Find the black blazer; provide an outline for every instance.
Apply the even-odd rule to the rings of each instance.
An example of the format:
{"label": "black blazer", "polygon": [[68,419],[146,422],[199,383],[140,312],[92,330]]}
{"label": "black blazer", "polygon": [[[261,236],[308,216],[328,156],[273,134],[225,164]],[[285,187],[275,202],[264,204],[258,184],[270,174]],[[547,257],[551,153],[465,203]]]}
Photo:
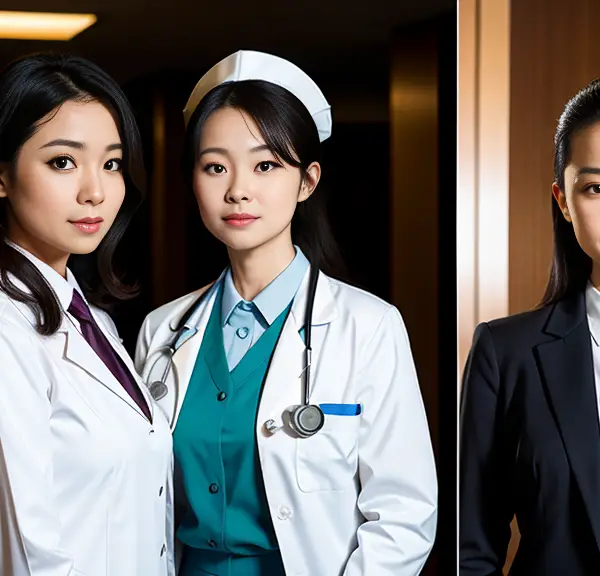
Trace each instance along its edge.
{"label": "black blazer", "polygon": [[586,316],[585,295],[581,293],[552,306],[477,326],[465,373],[461,392],[460,479],[460,575],[501,575],[510,536],[510,520],[516,514],[521,534],[519,549],[510,573],[521,576],[576,576],[600,574],[600,428],[590,334]]}

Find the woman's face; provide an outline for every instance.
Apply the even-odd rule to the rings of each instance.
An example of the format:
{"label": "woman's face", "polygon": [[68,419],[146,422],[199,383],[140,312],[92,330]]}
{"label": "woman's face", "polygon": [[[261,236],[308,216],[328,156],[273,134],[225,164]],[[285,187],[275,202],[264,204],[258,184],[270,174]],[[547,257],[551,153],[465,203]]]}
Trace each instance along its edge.
{"label": "woman's face", "polygon": [[320,176],[320,167],[316,162],[309,167],[310,183],[302,181],[300,170],[278,160],[267,148],[258,128],[252,118],[240,110],[227,107],[214,112],[205,123],[202,130],[198,155],[193,176],[193,186],[202,219],[209,231],[232,251],[250,251],[261,247],[287,244],[291,245],[291,221],[298,202],[306,200],[315,188]]}
{"label": "woman's face", "polygon": [[565,189],[561,190],[555,182],[553,186],[553,194],[566,220],[572,223],[577,240],[583,250],[594,262],[594,269],[593,276],[600,280],[599,268],[600,260],[600,121],[575,132],[571,138],[571,150],[570,159],[565,170]]}
{"label": "woman's face", "polygon": [[121,170],[122,156],[122,143],[113,115],[105,106],[98,102],[66,102],[44,120],[35,134],[25,142],[12,166],[4,165],[0,168],[0,196],[8,205],[7,237],[62,273],[70,254],[86,254],[95,250],[112,225],[122,204],[125,194],[125,184]]}

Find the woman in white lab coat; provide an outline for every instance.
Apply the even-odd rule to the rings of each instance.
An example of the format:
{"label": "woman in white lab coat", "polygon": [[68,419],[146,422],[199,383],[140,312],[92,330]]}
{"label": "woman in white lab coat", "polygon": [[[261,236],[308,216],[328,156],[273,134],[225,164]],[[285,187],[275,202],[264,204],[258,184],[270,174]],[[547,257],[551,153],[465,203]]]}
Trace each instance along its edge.
{"label": "woman in white lab coat", "polygon": [[[95,305],[109,297],[124,298],[129,294],[110,267],[114,250],[141,195],[135,183],[140,171],[140,139],[129,103],[115,82],[92,63],[70,56],[34,55],[13,62],[0,73],[0,572],[5,576],[166,576],[174,573],[169,507],[172,440],[168,423],[143,386],[108,314]],[[81,287],[67,266],[71,254],[83,258],[96,251],[98,280],[83,277]]]}
{"label": "woman in white lab coat", "polygon": [[[431,549],[436,528],[437,486],[429,433],[406,330],[398,310],[374,296],[332,278],[330,273],[334,252],[318,191],[321,141],[328,137],[332,126],[329,105],[315,83],[292,63],[266,54],[241,51],[216,64],[197,84],[184,112],[187,124],[184,170],[194,192],[204,224],[227,248],[230,264],[215,283],[157,309],[146,318],[139,337],[135,364],[172,424],[174,436],[178,541],[183,545],[179,575],[258,576],[406,576],[419,574]],[[312,286],[316,286],[312,314],[307,308]],[[312,344],[312,362],[306,354],[305,344]],[[374,160],[364,155],[364,169]]]}

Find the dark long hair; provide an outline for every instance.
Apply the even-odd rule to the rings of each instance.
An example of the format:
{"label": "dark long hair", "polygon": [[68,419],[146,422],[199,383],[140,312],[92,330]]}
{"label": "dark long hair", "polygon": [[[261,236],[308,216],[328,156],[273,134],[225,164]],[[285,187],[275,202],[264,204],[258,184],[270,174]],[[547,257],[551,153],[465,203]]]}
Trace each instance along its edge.
{"label": "dark long hair", "polygon": [[[89,276],[80,280],[89,302],[105,308],[112,300],[123,300],[135,295],[137,289],[123,285],[113,269],[113,259],[116,247],[123,236],[129,222],[143,195],[144,185],[144,173],[139,132],[131,109],[126,97],[114,80],[94,64],[84,59],[68,55],[36,54],[21,58],[11,63],[0,72],[0,162],[14,166],[23,145],[39,129],[40,123],[67,101],[85,102],[98,100],[115,114],[123,148],[123,172],[126,188],[125,199],[115,222],[93,255],[72,255],[70,262],[78,266],[91,258],[94,265]],[[42,275],[28,259],[6,243],[8,199],[1,199],[0,204],[0,290],[15,300],[26,303],[35,315],[37,331],[44,336],[57,332],[61,322],[61,308],[52,290]],[[21,290],[11,279],[9,274],[23,283],[28,291]]]}
{"label": "dark long hair", "polygon": [[[552,304],[584,290],[592,270],[592,259],[583,251],[576,238],[572,224],[566,221],[557,203],[552,200],[552,212],[554,236],[554,249],[551,270],[545,293],[541,302],[541,306]],[[572,139],[575,133],[595,123],[600,121],[600,79],[595,79],[569,100],[559,120],[554,141],[555,148],[554,157],[554,178],[561,190],[565,190],[565,170],[570,158]]]}
{"label": "dark long hair", "polygon": [[[242,110],[254,120],[267,146],[274,155],[293,167],[299,168],[303,179],[308,179],[307,169],[313,161],[321,163],[321,145],[316,125],[305,105],[294,95],[280,86],[259,80],[222,83],[206,95],[192,114],[186,131],[182,164],[185,182],[191,189],[193,171],[198,156],[201,130],[211,114],[225,106]],[[299,246],[311,264],[330,276],[347,280],[347,274],[340,251],[333,234],[326,213],[326,199],[319,188],[308,199],[298,204],[291,223],[292,242]]]}

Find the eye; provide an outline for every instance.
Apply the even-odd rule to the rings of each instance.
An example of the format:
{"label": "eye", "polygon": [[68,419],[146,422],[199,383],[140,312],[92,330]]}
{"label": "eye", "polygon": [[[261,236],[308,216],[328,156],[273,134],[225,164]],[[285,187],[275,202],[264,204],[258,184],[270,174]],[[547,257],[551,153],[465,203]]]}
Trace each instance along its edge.
{"label": "eye", "polygon": [[118,158],[113,158],[105,163],[104,168],[105,170],[110,171],[121,171],[122,168],[121,163],[122,163],[122,159]]}
{"label": "eye", "polygon": [[75,168],[74,161],[70,157],[66,156],[59,156],[54,158],[47,163],[56,170],[61,171],[66,171]]}
{"label": "eye", "polygon": [[600,184],[593,184],[587,187],[587,191],[590,192],[595,195],[598,194],[600,194]]}
{"label": "eye", "polygon": [[266,173],[276,168],[281,167],[281,165],[276,162],[272,161],[265,161],[259,163],[256,168],[258,172]]}
{"label": "eye", "polygon": [[224,166],[220,164],[214,163],[210,163],[212,164],[209,164],[204,167],[204,171],[210,174],[222,174],[226,171]]}

